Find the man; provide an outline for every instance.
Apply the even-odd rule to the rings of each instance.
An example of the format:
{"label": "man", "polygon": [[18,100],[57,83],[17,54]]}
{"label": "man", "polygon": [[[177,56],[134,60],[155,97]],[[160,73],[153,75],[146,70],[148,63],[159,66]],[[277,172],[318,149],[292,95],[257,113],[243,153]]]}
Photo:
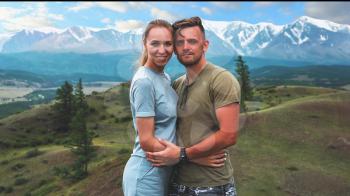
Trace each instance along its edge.
{"label": "man", "polygon": [[239,117],[239,113],[240,87],[238,82],[230,72],[206,61],[205,53],[208,49],[209,43],[205,37],[205,33],[200,17],[193,17],[191,18],[178,21],[173,24],[174,34],[175,53],[178,59],[186,67],[186,74],[175,81],[173,86],[179,96],[177,108],[178,117],[177,128],[177,140],[179,147],[167,141],[160,140],[161,143],[166,146],[165,150],[158,152],[153,152],[147,153],[148,160],[152,162],[154,166],[159,166],[170,165],[178,163],[174,179],[174,183],[170,186],[169,195],[236,195],[236,191],[233,178],[233,171],[230,159],[226,159],[222,167],[208,167],[196,164],[192,160],[214,154],[235,144],[237,136]]}

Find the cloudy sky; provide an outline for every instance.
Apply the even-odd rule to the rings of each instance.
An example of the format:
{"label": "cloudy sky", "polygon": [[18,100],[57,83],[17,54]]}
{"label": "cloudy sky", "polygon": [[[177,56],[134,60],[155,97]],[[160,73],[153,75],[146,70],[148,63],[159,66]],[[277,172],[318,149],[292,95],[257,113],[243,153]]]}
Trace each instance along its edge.
{"label": "cloudy sky", "polygon": [[97,28],[113,28],[123,31],[142,27],[149,21],[156,18],[160,18],[168,20],[172,22],[178,19],[194,16],[199,16],[207,20],[230,21],[242,21],[254,24],[261,22],[269,22],[280,25],[290,23],[299,17],[305,15],[321,19],[330,20],[337,23],[346,24],[350,25],[349,2],[261,2],[212,2],[208,1],[202,2],[114,2],[48,2],[42,1],[40,2],[0,2],[0,33],[9,33],[18,31],[25,28],[30,29],[37,29],[41,28],[52,29],[63,29],[72,26],[83,26]]}

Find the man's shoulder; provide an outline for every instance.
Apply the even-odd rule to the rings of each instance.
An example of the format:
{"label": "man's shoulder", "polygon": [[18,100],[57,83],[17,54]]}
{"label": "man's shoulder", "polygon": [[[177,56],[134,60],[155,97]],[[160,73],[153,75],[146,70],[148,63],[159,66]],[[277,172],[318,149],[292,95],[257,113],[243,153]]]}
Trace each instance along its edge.
{"label": "man's shoulder", "polygon": [[183,75],[174,80],[173,84],[172,85],[174,89],[177,89],[179,85],[183,84],[185,82],[186,78],[186,74]]}
{"label": "man's shoulder", "polygon": [[209,78],[213,79],[218,78],[216,77],[226,75],[234,77],[232,73],[228,70],[224,68],[212,63],[208,63],[208,67],[207,71],[210,75],[211,77]]}

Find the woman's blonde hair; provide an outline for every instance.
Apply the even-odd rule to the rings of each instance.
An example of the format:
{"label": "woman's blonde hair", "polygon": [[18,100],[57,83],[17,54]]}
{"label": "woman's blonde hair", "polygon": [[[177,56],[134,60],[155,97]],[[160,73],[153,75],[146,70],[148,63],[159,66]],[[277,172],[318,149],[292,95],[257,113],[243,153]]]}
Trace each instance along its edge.
{"label": "woman's blonde hair", "polygon": [[172,25],[168,22],[164,20],[160,19],[156,19],[148,23],[148,24],[143,34],[142,39],[143,47],[141,56],[139,60],[139,65],[142,66],[146,63],[148,58],[146,44],[146,40],[151,29],[155,27],[163,27],[167,29],[173,34],[173,29]]}

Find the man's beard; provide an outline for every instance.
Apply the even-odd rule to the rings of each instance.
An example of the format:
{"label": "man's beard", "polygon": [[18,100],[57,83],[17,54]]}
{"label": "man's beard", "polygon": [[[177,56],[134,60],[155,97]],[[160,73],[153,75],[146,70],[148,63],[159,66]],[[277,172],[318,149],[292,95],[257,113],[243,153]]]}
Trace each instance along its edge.
{"label": "man's beard", "polygon": [[182,64],[186,67],[190,67],[199,63],[201,59],[201,56],[200,56],[192,61],[188,62],[186,62],[182,61],[180,57],[178,55],[177,58],[181,64]]}

